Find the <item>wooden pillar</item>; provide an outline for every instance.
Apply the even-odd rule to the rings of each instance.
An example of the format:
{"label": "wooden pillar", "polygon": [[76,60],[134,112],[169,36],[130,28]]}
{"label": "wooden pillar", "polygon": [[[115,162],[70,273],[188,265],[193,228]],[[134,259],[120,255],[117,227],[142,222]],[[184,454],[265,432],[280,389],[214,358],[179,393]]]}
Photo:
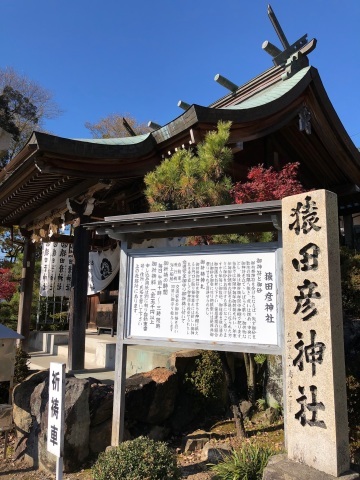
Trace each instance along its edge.
{"label": "wooden pillar", "polygon": [[89,259],[89,250],[90,232],[81,225],[91,220],[88,216],[80,215],[77,220],[74,230],[73,255],[72,286],[71,290],[70,303],[69,336],[68,363],[68,370],[84,370],[85,350],[85,336],[86,328],[87,306],[88,265]]}
{"label": "wooden pillar", "polygon": [[349,248],[353,248],[354,246],[354,240],[353,223],[353,219],[352,214],[348,214],[350,215],[344,215],[343,217],[344,229],[345,241],[345,245]]}
{"label": "wooden pillar", "polygon": [[18,316],[18,321],[17,332],[25,337],[22,341],[22,347],[26,352],[28,349],[29,338],[30,330],[31,310],[35,265],[35,258],[36,246],[31,240],[28,232],[21,232],[25,237],[22,274]]}

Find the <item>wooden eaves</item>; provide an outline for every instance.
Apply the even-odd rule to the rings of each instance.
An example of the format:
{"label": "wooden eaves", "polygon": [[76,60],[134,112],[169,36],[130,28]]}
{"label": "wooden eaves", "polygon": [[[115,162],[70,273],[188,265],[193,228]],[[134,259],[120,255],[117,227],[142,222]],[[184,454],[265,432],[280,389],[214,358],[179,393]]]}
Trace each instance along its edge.
{"label": "wooden eaves", "polygon": [[[37,132],[33,134],[27,145],[0,173],[0,226],[18,225],[29,229],[38,221],[54,214],[59,206],[65,207],[66,198],[78,198],[97,185],[101,191],[95,195],[102,203],[135,183],[140,184],[144,175],[177,149],[191,147],[203,139],[206,132],[215,128],[219,120],[232,122],[229,146],[234,149],[239,142],[244,143],[244,149],[236,154],[231,172],[235,180],[242,179],[243,165],[249,165],[252,143],[263,141],[287,160],[300,162],[301,180],[310,187],[325,188],[339,193],[339,208],[354,209],[359,196],[360,174],[360,154],[347,134],[329,100],[316,69],[312,67],[304,67],[291,78],[285,81],[281,80],[282,67],[273,67],[209,107],[194,104],[186,111],[166,125],[149,134],[123,139],[111,139],[73,140]],[[305,104],[311,113],[311,135],[299,131],[299,115]],[[109,202],[97,216],[102,218],[112,213],[114,207]],[[108,186],[100,184],[104,180],[111,183],[111,190],[105,191]],[[257,164],[264,160],[259,158]]]}

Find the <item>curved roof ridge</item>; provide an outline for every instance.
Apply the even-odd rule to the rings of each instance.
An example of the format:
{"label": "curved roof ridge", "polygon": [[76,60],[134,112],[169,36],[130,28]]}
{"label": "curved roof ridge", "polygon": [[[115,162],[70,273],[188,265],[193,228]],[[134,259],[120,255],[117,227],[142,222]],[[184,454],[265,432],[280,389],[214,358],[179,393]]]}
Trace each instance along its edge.
{"label": "curved roof ridge", "polygon": [[135,144],[140,143],[150,136],[151,132],[134,136],[125,137],[109,138],[94,138],[90,139],[78,138],[74,138],[71,140],[89,143],[101,144],[106,145],[131,145]]}
{"label": "curved roof ridge", "polygon": [[276,83],[269,86],[263,90],[257,92],[252,96],[240,101],[234,105],[230,105],[222,108],[227,109],[245,109],[257,107],[271,102],[281,97],[285,94],[289,92],[293,88],[302,80],[312,67],[308,66],[298,72],[288,79]]}

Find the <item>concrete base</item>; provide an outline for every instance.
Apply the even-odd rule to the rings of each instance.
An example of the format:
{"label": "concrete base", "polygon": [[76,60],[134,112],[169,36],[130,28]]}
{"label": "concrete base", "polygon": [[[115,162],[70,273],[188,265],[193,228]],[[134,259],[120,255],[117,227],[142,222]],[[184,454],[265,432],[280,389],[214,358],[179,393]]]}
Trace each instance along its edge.
{"label": "concrete base", "polygon": [[334,480],[335,478],[339,478],[342,480],[355,480],[360,479],[360,475],[357,473],[349,471],[339,477],[333,477],[333,476],[319,471],[306,465],[294,462],[288,459],[286,454],[282,454],[271,457],[267,466],[264,471],[262,479],[265,480]]}
{"label": "concrete base", "polygon": [[96,346],[95,357],[95,362],[97,366],[100,366],[105,368],[114,370],[115,368],[116,343],[111,343],[99,341]]}
{"label": "concrete base", "polygon": [[45,332],[31,331],[29,339],[29,347],[30,351],[42,351],[48,353],[52,355],[57,354],[56,349],[56,345],[67,345],[68,341],[69,333],[67,332],[51,332],[53,331]]}

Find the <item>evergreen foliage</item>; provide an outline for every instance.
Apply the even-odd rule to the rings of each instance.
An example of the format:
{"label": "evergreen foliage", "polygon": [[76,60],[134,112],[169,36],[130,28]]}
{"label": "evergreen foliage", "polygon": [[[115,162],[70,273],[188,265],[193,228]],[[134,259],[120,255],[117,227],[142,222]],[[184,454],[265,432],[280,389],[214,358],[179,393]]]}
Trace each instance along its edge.
{"label": "evergreen foliage", "polygon": [[201,408],[211,408],[217,404],[221,404],[224,382],[221,360],[218,352],[214,351],[202,351],[199,358],[195,360],[193,369],[189,372],[185,374],[184,385],[187,390],[194,398]]}
{"label": "evergreen foliage", "polygon": [[31,356],[20,347],[19,346],[16,350],[15,360],[14,379],[14,383],[16,384],[21,382],[29,375],[30,371],[28,363]]}
{"label": "evergreen foliage", "polygon": [[0,227],[0,251],[3,256],[0,260],[0,265],[3,267],[12,267],[18,256],[23,250],[24,240],[18,228],[16,227],[11,230],[5,227]]}
{"label": "evergreen foliage", "polygon": [[139,437],[133,440],[124,442],[119,446],[104,452],[100,453],[97,461],[92,468],[93,480],[165,480],[176,480],[180,478],[180,472],[177,466],[175,455],[171,451],[164,442],[155,441],[145,437]]}
{"label": "evergreen foliage", "polygon": [[196,154],[193,150],[179,150],[171,157],[165,160],[153,171],[147,174],[144,180],[146,186],[145,195],[148,201],[151,211],[160,211],[212,206],[231,203],[231,198],[229,194],[231,186],[231,179],[225,175],[225,171],[232,161],[232,151],[226,145],[229,138],[231,122],[218,122],[217,130],[207,133],[204,142],[198,145]]}
{"label": "evergreen foliage", "polygon": [[342,297],[343,307],[346,313],[355,317],[360,317],[360,254],[345,247],[341,247],[340,252],[341,275]]}
{"label": "evergreen foliage", "polygon": [[[19,303],[20,297],[20,284],[22,272],[23,254],[19,254],[18,257],[14,263],[10,264],[11,276],[16,288],[15,293],[6,301],[0,303],[0,322],[8,327],[16,331],[17,327]],[[35,326],[36,320],[38,299],[39,295],[41,264],[40,256],[37,256],[35,267],[31,313],[31,322],[32,326]]]}

